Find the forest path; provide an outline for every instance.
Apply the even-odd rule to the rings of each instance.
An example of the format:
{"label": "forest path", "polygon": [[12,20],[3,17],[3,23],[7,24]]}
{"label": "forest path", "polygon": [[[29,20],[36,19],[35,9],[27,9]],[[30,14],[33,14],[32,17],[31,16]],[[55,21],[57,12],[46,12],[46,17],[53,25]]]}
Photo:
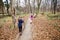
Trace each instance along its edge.
{"label": "forest path", "polygon": [[17,36],[15,40],[32,40],[32,29],[31,31],[32,27],[31,29],[32,25],[33,24],[30,24],[31,19],[29,17],[25,26],[25,28],[21,36],[19,36],[19,33]]}

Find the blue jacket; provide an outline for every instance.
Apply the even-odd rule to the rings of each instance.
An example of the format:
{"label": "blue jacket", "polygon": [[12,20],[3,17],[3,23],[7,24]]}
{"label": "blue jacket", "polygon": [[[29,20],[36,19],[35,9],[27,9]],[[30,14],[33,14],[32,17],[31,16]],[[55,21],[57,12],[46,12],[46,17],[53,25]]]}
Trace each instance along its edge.
{"label": "blue jacket", "polygon": [[22,23],[25,22],[21,19],[19,19],[18,22],[18,27],[22,27]]}

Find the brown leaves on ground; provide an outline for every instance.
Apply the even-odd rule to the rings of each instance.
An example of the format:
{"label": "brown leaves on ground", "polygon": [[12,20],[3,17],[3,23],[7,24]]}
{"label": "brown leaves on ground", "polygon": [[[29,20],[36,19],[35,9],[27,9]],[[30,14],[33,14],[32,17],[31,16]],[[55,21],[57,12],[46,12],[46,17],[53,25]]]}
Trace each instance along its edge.
{"label": "brown leaves on ground", "polygon": [[11,23],[12,25],[12,21],[8,21],[10,22],[6,22],[3,26],[4,27],[0,28],[0,40],[13,40],[18,32],[18,28],[14,28],[12,31],[10,28]]}
{"label": "brown leaves on ground", "polygon": [[[60,40],[60,32],[54,28],[54,25],[51,24],[57,21],[56,20],[53,21],[53,20],[52,21],[47,20],[47,18],[45,16],[39,15],[36,18],[34,18],[34,20],[33,20],[33,26],[32,29],[33,29],[33,40]],[[59,22],[60,22],[60,21]],[[57,23],[58,23],[58,22]]]}
{"label": "brown leaves on ground", "polygon": [[[15,40],[16,36],[18,33],[18,27],[14,28],[15,29],[10,29],[10,24],[11,26],[12,22],[13,21],[9,20],[3,25],[4,26],[0,28],[0,40]],[[25,22],[27,20],[27,16],[26,16],[23,17]]]}

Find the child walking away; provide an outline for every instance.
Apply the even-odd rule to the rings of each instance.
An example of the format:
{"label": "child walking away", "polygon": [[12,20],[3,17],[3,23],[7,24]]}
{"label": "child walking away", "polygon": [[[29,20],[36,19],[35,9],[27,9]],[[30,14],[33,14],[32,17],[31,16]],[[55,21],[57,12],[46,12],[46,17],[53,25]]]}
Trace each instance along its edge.
{"label": "child walking away", "polygon": [[25,21],[21,18],[23,17],[19,17],[18,22],[18,26],[20,35],[22,35],[22,25],[24,22]]}
{"label": "child walking away", "polygon": [[32,14],[30,17],[30,24],[32,24],[33,16]]}

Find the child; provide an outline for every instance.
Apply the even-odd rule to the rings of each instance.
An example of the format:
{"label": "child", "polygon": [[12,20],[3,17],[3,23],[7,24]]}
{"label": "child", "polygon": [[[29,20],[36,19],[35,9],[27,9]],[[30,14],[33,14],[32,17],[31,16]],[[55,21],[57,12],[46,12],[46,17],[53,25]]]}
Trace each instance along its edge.
{"label": "child", "polygon": [[33,16],[32,14],[30,17],[30,22],[32,25]]}
{"label": "child", "polygon": [[19,17],[18,22],[18,24],[19,32],[23,33],[22,32],[22,24],[24,23],[24,19],[23,21],[22,17]]}

